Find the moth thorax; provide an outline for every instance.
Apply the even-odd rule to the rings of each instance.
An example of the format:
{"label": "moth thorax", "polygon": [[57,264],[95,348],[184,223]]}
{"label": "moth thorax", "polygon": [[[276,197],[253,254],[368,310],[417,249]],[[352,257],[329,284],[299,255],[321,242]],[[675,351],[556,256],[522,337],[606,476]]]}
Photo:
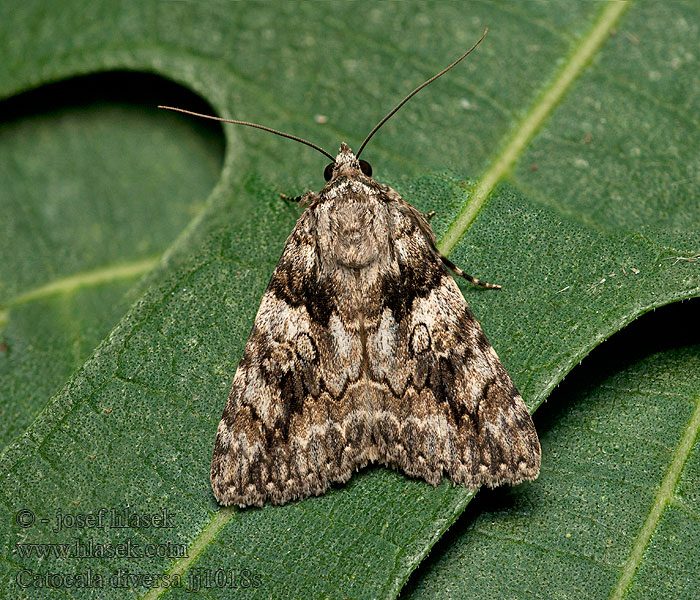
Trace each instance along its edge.
{"label": "moth thorax", "polygon": [[343,202],[339,202],[331,217],[331,230],[333,234],[330,240],[330,252],[337,263],[343,266],[355,269],[365,267],[381,259],[385,254],[389,246],[388,231],[383,216],[375,203],[370,201],[369,206],[367,201],[360,202],[347,199]]}

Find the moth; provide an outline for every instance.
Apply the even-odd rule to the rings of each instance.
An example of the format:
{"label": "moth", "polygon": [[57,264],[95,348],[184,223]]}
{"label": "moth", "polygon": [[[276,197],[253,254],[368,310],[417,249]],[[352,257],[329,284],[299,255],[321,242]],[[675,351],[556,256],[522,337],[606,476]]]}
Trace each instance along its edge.
{"label": "moth", "polygon": [[370,164],[358,158],[371,137],[409,98],[460,62],[483,38],[455,62],[414,90],[371,131],[356,154],[343,142],[336,157],[308,141],[252,123],[207,117],[264,129],[313,147],[331,159],[324,173],[326,184],[319,193],[308,192],[296,199],[306,207],[288,238],[264,295],[230,390],[215,439],[210,475],[214,494],[220,505],[257,506],[281,504],[324,493],[333,483],[342,483],[369,463],[380,463],[438,486],[445,476],[466,488],[515,484],[538,477],[541,445],[523,400],[464,299],[451,273],[480,286],[499,288],[467,275],[439,252],[429,220],[390,187],[373,179]]}

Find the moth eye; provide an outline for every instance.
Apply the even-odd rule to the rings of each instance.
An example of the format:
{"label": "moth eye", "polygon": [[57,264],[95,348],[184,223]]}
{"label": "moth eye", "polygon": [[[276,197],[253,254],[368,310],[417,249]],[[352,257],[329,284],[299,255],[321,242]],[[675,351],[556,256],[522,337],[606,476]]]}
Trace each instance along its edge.
{"label": "moth eye", "polygon": [[330,181],[332,174],[334,163],[329,163],[326,167],[324,171],[324,177],[325,181]]}
{"label": "moth eye", "polygon": [[371,176],[372,174],[372,168],[370,164],[366,161],[360,159],[359,162],[362,173],[366,175],[367,176]]}

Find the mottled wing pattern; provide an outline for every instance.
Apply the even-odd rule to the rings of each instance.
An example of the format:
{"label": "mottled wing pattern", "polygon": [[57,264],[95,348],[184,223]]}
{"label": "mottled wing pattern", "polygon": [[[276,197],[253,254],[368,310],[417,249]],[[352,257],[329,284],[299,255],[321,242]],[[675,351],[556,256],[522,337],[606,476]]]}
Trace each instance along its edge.
{"label": "mottled wing pattern", "polygon": [[307,209],[291,234],[265,294],[230,391],[216,437],[211,472],[212,487],[220,504],[259,505],[284,502],[323,493],[332,483],[347,481],[355,471],[372,461],[388,465],[437,485],[446,474],[456,483],[472,488],[519,482],[538,476],[541,449],[530,415],[516,389],[442,261],[426,219],[388,187],[354,176],[320,197],[323,201]]}
{"label": "mottled wing pattern", "polygon": [[262,505],[267,502],[282,504],[290,500],[323,493],[333,481],[346,481],[361,461],[352,424],[348,423],[347,414],[358,411],[348,385],[360,378],[362,350],[360,337],[348,330],[350,325],[341,322],[335,309],[339,292],[331,281],[322,279],[311,211],[307,210],[289,237],[282,256],[271,278],[233,382],[217,432],[211,469],[213,491],[221,504]]}
{"label": "mottled wing pattern", "polygon": [[436,486],[446,474],[455,483],[475,488],[485,484],[492,487],[506,483],[515,484],[538,477],[540,461],[540,446],[533,422],[519,393],[464,299],[457,285],[442,263],[430,227],[423,217],[389,188],[386,192],[395,199],[388,205],[396,223],[394,247],[399,269],[385,278],[380,325],[368,338],[372,379],[383,381],[387,392],[376,414],[376,438],[381,444],[379,461],[399,468],[409,475],[421,477]]}

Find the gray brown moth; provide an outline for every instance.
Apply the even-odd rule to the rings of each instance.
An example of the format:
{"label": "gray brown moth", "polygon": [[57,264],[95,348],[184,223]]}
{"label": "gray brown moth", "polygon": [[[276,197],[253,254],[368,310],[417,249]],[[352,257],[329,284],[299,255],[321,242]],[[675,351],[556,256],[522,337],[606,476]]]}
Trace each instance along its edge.
{"label": "gray brown moth", "polygon": [[266,290],[230,390],[216,436],[210,475],[215,498],[223,505],[261,506],[267,503],[280,504],[324,493],[332,483],[343,483],[368,463],[380,463],[438,486],[445,476],[468,488],[518,483],[538,477],[541,450],[533,422],[519,393],[465,301],[450,271],[482,286],[498,288],[466,275],[438,251],[429,221],[390,187],[373,180],[370,165],[357,157],[376,130],[414,94],[462,60],[479,42],[466,54],[411,93],[366,138],[356,156],[344,142],[336,157],[305,140],[334,161],[325,170],[326,184],[318,194],[309,191],[300,198],[306,208],[291,233]]}

